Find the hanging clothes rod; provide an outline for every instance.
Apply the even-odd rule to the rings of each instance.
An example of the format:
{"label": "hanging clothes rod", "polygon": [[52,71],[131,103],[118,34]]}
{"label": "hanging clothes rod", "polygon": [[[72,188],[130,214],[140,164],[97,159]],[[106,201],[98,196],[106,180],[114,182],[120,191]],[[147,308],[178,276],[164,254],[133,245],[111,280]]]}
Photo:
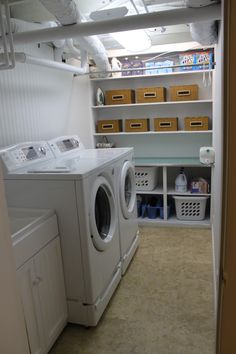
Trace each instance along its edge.
{"label": "hanging clothes rod", "polygon": [[[59,62],[44,59],[31,56],[22,52],[15,52],[15,61],[19,63],[25,64],[29,64],[56,69],[67,71],[72,73],[76,75],[82,75],[86,74],[86,71],[84,67],[78,67],[71,65]],[[0,61],[4,59],[3,54],[0,54]],[[11,57],[11,55],[9,52],[9,57]]]}
{"label": "hanging clothes rod", "polygon": [[99,34],[103,34],[131,30],[165,26],[206,21],[215,20],[221,20],[221,4],[216,4],[207,7],[195,8],[187,8],[156,12],[132,16],[128,16],[121,18],[103,21],[89,22],[64,26],[18,33],[13,35],[14,45],[34,43],[47,42],[61,39],[78,38],[81,36],[89,36]]}
{"label": "hanging clothes rod", "polygon": [[[209,67],[214,66],[215,68],[216,62],[213,62],[209,64],[193,64],[181,65],[177,65],[158,67],[148,67],[132,68],[115,70],[111,71],[101,72],[100,71],[94,72],[90,72],[85,74],[85,75],[104,74],[109,74],[127,72],[153,70],[172,69],[196,67],[202,66],[205,68],[197,70],[200,72],[210,72],[214,69]],[[193,71],[193,73],[195,72],[197,71]]]}

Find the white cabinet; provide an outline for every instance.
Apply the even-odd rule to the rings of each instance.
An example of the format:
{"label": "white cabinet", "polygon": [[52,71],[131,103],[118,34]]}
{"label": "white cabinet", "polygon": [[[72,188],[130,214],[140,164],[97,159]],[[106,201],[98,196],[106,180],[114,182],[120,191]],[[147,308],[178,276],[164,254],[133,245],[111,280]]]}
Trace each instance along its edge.
{"label": "white cabinet", "polygon": [[50,348],[57,338],[64,326],[67,320],[67,309],[64,285],[63,272],[59,237],[57,237],[49,243],[17,270],[18,277],[21,296],[30,349],[31,353],[36,354],[44,354],[48,352]]}

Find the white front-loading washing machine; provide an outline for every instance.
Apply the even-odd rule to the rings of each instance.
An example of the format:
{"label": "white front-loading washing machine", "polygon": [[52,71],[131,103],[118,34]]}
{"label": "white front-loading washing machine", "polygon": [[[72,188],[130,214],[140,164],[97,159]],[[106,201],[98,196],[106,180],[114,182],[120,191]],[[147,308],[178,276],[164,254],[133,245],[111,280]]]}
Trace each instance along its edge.
{"label": "white front-loading washing machine", "polygon": [[102,154],[95,150],[82,150],[77,139],[67,137],[50,142],[54,145],[54,151],[46,142],[20,144],[1,151],[1,156],[5,166],[5,180],[8,205],[14,207],[52,208],[57,212],[61,240],[69,317],[69,321],[89,326],[96,325],[120,280],[121,276],[120,248],[117,203],[117,182],[115,169],[119,160],[130,153],[130,149],[123,148],[114,150],[111,154]]}

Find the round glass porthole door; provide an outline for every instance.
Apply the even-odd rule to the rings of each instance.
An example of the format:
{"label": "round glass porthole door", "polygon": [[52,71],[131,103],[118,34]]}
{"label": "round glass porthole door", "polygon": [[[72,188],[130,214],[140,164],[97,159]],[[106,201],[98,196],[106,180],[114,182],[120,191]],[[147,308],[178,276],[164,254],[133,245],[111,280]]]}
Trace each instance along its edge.
{"label": "round glass porthole door", "polygon": [[120,198],[121,208],[123,215],[126,219],[130,218],[133,213],[136,203],[135,179],[135,173],[133,164],[129,161],[126,161],[122,167],[120,183]]}
{"label": "round glass porthole door", "polygon": [[91,236],[94,246],[100,251],[104,251],[109,245],[114,235],[115,231],[116,224],[115,211],[115,202],[113,192],[109,183],[103,176],[99,176],[95,181],[93,186],[91,195],[90,212],[90,218]]}

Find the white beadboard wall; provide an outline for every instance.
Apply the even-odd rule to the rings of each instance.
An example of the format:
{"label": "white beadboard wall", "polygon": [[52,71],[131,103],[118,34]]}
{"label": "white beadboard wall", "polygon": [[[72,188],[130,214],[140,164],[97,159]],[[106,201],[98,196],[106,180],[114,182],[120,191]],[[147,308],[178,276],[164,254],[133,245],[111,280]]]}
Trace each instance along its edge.
{"label": "white beadboard wall", "polygon": [[[17,63],[14,70],[0,71],[0,147],[2,147],[24,141],[39,140],[44,140],[61,135],[65,135],[71,133],[80,135],[86,147],[92,147],[90,107],[89,81],[87,77],[82,79],[74,77],[72,73],[59,70],[26,64]],[[28,54],[47,59],[53,60],[53,50],[51,46],[44,44],[39,47],[36,43],[35,45],[27,45],[15,48],[16,51],[23,51]]]}

